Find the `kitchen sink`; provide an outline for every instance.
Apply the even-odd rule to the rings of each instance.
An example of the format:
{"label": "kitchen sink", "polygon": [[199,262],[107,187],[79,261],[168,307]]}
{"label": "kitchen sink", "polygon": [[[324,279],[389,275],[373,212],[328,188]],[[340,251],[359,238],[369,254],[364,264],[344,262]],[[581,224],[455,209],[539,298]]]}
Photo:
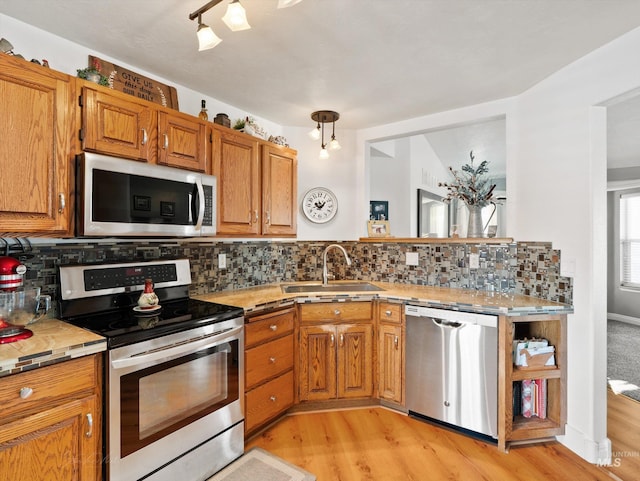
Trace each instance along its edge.
{"label": "kitchen sink", "polygon": [[354,283],[334,283],[325,285],[321,284],[306,284],[284,285],[282,287],[283,292],[288,293],[303,293],[326,292],[347,292],[370,291],[381,291],[385,290],[382,288],[367,282],[356,282]]}

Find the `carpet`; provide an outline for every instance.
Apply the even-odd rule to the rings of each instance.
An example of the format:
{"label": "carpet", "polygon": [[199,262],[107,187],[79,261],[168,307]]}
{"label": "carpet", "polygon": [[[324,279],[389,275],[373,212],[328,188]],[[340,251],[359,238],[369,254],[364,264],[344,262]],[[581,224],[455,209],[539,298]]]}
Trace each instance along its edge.
{"label": "carpet", "polygon": [[316,477],[312,474],[279,458],[260,448],[254,447],[239,458],[206,481],[315,481]]}
{"label": "carpet", "polygon": [[608,320],[607,325],[607,376],[609,385],[614,393],[623,394],[640,402],[640,326],[623,322]]}

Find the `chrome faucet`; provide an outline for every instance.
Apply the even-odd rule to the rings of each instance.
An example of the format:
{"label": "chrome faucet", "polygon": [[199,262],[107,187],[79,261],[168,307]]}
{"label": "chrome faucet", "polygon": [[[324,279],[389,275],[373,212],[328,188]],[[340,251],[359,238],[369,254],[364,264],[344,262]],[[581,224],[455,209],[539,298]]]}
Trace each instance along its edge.
{"label": "chrome faucet", "polygon": [[342,251],[345,257],[347,263],[347,267],[351,265],[351,260],[348,255],[345,249],[341,246],[337,244],[329,244],[325,249],[323,255],[323,272],[322,277],[323,285],[328,285],[328,281],[327,258],[327,254],[330,249],[335,247]]}

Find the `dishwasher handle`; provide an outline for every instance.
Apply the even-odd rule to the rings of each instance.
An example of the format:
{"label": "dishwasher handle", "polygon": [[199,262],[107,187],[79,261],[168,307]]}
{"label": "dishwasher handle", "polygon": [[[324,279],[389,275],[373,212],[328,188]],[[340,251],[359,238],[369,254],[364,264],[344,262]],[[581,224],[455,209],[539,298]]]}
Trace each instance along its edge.
{"label": "dishwasher handle", "polygon": [[468,323],[457,322],[455,321],[449,321],[445,319],[433,318],[431,318],[431,321],[436,325],[440,327],[446,328],[455,329],[459,328],[463,326]]}

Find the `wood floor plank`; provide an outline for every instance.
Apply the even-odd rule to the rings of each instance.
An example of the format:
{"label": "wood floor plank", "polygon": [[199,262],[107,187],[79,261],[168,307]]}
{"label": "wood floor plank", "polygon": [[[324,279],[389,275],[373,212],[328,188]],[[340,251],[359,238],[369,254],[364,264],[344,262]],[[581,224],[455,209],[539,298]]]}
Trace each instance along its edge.
{"label": "wood floor plank", "polygon": [[493,481],[558,481],[574,480],[612,481],[608,472],[585,461],[557,442],[515,447],[508,453],[501,452],[496,446],[380,407],[346,410],[296,414],[287,417],[247,442],[247,449],[258,446],[315,474],[318,481],[413,481],[436,480]]}

